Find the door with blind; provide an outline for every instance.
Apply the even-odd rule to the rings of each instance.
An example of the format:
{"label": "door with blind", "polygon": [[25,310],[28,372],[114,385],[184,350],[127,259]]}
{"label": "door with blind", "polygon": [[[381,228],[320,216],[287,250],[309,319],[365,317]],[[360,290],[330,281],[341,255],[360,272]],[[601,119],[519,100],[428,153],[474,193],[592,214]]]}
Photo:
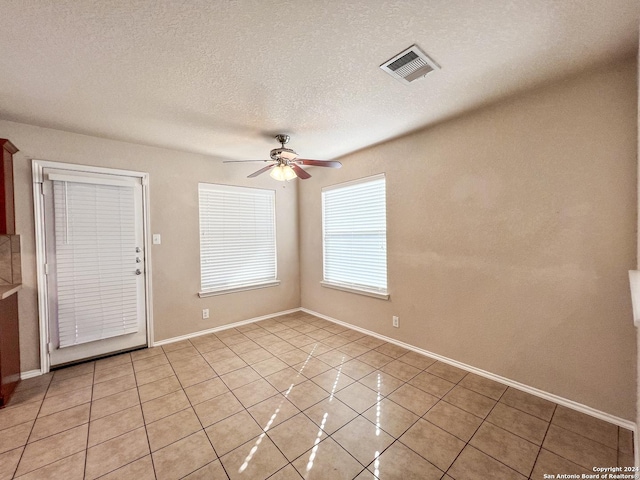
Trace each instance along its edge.
{"label": "door with blind", "polygon": [[48,322],[48,349],[50,365],[55,366],[147,345],[143,198],[141,178],[135,177],[49,168],[43,168],[42,184],[46,262],[45,267]]}

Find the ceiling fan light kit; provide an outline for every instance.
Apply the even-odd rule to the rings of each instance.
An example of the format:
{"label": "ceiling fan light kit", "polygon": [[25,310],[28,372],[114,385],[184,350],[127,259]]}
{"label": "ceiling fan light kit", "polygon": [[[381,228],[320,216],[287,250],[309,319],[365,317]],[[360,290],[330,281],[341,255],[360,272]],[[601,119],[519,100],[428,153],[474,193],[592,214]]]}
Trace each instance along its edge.
{"label": "ceiling fan light kit", "polygon": [[281,181],[287,181],[296,178],[297,176],[293,169],[287,165],[279,165],[271,169],[270,176],[276,180]]}
{"label": "ceiling fan light kit", "polygon": [[[270,170],[270,176],[276,180],[281,181],[288,181],[297,177],[302,180],[312,177],[309,173],[302,169],[301,165],[319,166],[333,168],[339,168],[343,165],[338,161],[331,161],[299,159],[298,155],[295,151],[284,146],[290,139],[289,135],[283,134],[279,134],[274,137],[281,145],[281,147],[270,150],[270,158],[275,162],[247,176],[247,178],[252,178]],[[265,162],[269,160],[240,160],[238,161],[225,161],[222,163],[232,163],[252,161]]]}

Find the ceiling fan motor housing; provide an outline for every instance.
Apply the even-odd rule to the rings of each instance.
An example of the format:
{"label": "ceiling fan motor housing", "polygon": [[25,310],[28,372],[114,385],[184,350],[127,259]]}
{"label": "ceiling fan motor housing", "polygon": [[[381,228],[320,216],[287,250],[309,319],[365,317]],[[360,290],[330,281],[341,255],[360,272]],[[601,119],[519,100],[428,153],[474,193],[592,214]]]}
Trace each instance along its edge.
{"label": "ceiling fan motor housing", "polygon": [[289,161],[294,159],[298,157],[298,154],[294,150],[282,147],[281,148],[277,148],[270,151],[270,155],[271,159],[278,161],[285,160]]}

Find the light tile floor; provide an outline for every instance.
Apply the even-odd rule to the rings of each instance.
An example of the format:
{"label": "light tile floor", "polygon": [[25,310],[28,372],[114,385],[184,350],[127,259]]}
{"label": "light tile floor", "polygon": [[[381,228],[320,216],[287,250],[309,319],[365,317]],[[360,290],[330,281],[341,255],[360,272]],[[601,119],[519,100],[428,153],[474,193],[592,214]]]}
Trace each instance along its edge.
{"label": "light tile floor", "polygon": [[591,473],[593,466],[633,465],[633,438],[629,431],[327,321],[300,312],[167,345],[128,353],[63,369],[21,382],[8,407],[0,411],[0,479],[228,479],[354,479],[541,479],[545,473]]}

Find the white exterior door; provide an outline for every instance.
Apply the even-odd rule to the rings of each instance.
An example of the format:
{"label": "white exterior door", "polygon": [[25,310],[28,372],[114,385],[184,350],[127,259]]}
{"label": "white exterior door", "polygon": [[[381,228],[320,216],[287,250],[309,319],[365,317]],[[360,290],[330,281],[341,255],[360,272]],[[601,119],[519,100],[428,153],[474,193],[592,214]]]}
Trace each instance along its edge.
{"label": "white exterior door", "polygon": [[50,168],[42,168],[43,220],[46,258],[44,268],[46,283],[49,364],[55,366],[147,345],[147,323],[145,290],[145,237],[143,215],[143,189],[140,177],[83,171],[81,167],[77,170]]}

